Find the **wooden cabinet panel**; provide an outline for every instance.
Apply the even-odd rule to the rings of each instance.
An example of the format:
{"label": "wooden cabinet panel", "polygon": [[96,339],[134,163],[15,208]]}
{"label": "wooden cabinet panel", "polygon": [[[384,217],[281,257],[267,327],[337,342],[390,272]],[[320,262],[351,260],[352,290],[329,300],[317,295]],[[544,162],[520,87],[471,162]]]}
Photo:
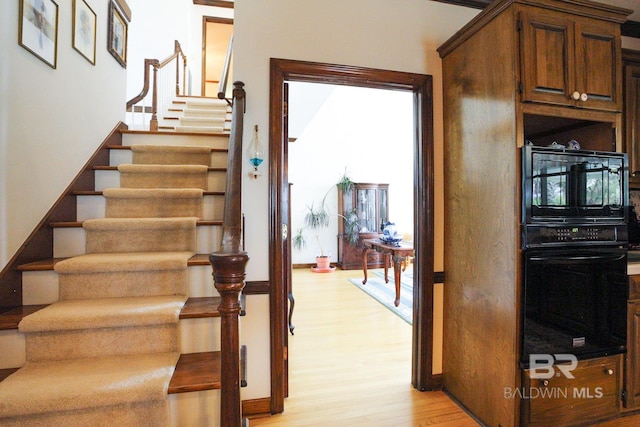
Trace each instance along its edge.
{"label": "wooden cabinet panel", "polygon": [[522,60],[521,67],[523,100],[529,102],[537,102],[608,111],[620,111],[621,107],[620,41],[619,28],[616,24],[585,19],[580,19],[567,14],[547,12],[536,13],[528,11],[521,14],[522,35],[521,40]]}
{"label": "wooden cabinet panel", "polygon": [[625,148],[629,158],[629,168],[630,184],[635,188],[640,188],[640,64],[636,65],[625,65],[624,90],[625,95],[624,107]]}
{"label": "wooden cabinet panel", "polygon": [[573,61],[574,52],[573,21],[567,18],[544,14],[524,13],[522,17],[522,60],[523,92],[524,100],[557,104],[573,104],[570,98],[575,81]]}
{"label": "wooden cabinet panel", "polygon": [[[363,249],[362,240],[376,238],[378,234],[365,234],[360,235],[358,243],[354,245],[350,243],[347,236],[341,234],[338,238],[338,252],[339,254],[338,263],[341,269],[346,270],[353,270],[362,269],[362,255]],[[368,268],[380,268],[384,267],[383,258],[378,252],[372,251],[367,252],[367,264]]]}
{"label": "wooden cabinet panel", "polygon": [[586,101],[576,101],[577,105],[587,108],[617,111],[621,110],[621,86],[620,37],[615,35],[619,29],[615,24],[597,23],[578,23],[576,27],[576,48],[575,52],[576,80],[575,90],[588,96]]}
{"label": "wooden cabinet panel", "polygon": [[[625,402],[626,409],[638,409],[640,406],[640,341],[638,340],[640,328],[640,301],[636,300],[628,302],[627,315],[627,348],[626,371]],[[640,276],[630,276],[630,282],[635,277],[635,282],[640,281]]]}
{"label": "wooden cabinet panel", "polygon": [[577,368],[570,372],[576,378],[568,378],[560,372],[548,379],[532,379],[530,370],[523,370],[523,389],[529,398],[522,399],[522,424],[530,426],[549,426],[551,421],[554,425],[570,426],[615,416],[619,413],[619,400],[622,377],[622,355],[580,361]]}

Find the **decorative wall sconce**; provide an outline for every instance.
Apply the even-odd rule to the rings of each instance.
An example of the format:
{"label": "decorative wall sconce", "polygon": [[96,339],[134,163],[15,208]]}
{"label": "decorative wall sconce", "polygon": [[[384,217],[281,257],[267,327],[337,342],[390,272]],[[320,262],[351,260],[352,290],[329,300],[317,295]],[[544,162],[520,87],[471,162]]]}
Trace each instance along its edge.
{"label": "decorative wall sconce", "polygon": [[258,166],[263,162],[264,158],[264,150],[262,146],[259,141],[258,132],[258,125],[254,125],[254,131],[253,136],[251,142],[247,148],[246,154],[249,161],[253,167],[253,171],[250,171],[249,174],[252,178],[256,179],[261,175],[258,171]]}

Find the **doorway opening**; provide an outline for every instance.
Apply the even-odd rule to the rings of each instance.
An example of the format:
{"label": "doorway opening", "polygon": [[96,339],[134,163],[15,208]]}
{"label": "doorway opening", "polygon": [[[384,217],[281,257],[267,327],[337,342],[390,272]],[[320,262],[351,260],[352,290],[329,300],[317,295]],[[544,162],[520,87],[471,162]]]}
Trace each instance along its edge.
{"label": "doorway opening", "polygon": [[411,92],[413,101],[413,219],[414,248],[415,252],[414,269],[411,383],[415,388],[422,391],[433,389],[435,385],[432,372],[434,252],[433,183],[433,138],[432,77],[425,75],[338,65],[276,59],[272,59],[270,67],[269,186],[270,241],[269,250],[270,266],[271,378],[271,413],[278,413],[284,411],[284,400],[288,391],[287,351],[288,347],[288,298],[291,287],[291,242],[288,169],[288,87],[286,83],[297,81],[404,91]]}
{"label": "doorway opening", "polygon": [[[203,31],[202,84],[201,93],[206,97],[217,97],[218,93],[220,80],[222,75],[226,57],[229,51],[233,35],[233,19],[203,16]],[[230,97],[232,86],[228,85],[226,97]],[[233,70],[229,69],[229,75],[233,76]],[[232,68],[233,61],[228,62]]]}

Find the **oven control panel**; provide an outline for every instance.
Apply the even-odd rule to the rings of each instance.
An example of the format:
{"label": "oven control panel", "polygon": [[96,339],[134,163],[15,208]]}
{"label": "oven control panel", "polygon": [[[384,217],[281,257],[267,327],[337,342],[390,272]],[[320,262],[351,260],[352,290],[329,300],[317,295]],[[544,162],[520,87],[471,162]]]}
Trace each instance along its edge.
{"label": "oven control panel", "polygon": [[578,225],[565,224],[561,225],[527,225],[523,226],[523,246],[527,248],[544,246],[569,245],[622,245],[627,244],[627,229],[626,225]]}

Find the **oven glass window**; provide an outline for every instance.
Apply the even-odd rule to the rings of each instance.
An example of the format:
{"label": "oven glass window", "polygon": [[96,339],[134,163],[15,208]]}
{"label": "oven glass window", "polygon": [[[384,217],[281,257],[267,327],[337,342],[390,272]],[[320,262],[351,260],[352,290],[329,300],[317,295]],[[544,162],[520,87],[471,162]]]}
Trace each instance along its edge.
{"label": "oven glass window", "polygon": [[547,207],[551,206],[565,207],[568,203],[568,187],[569,163],[560,159],[535,158],[534,167],[532,201],[535,206],[543,206]]}
{"label": "oven glass window", "polygon": [[615,248],[579,249],[545,250],[526,251],[524,264],[523,329],[522,363],[527,363],[530,354],[573,354],[580,358],[588,358],[623,352],[626,347],[626,311],[628,288],[626,269],[627,256],[624,249]]}
{"label": "oven glass window", "polygon": [[623,158],[585,156],[563,153],[554,154],[534,152],[532,157],[531,190],[531,208],[534,214],[549,216],[557,215],[586,216],[610,216],[610,209],[620,209],[624,204],[623,196],[624,192],[624,162]]}

